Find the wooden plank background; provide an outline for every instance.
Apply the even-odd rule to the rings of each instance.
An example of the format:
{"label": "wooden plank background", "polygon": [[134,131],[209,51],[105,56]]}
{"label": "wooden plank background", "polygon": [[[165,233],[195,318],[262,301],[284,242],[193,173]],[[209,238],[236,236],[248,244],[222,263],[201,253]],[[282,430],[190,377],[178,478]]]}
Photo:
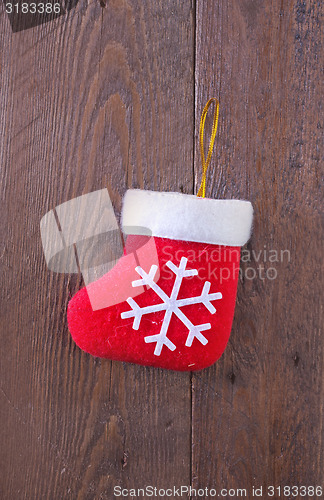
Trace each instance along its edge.
{"label": "wooden plank background", "polygon": [[[323,3],[317,0],[216,0],[144,0],[108,0],[104,10],[97,0],[80,0],[76,7],[54,21],[13,34],[3,4],[0,8],[0,55],[1,275],[1,462],[0,499],[112,499],[114,485],[130,488],[149,484],[161,488],[184,485],[196,488],[246,488],[250,499],[253,486],[323,485],[323,341],[320,334],[322,286],[323,132],[322,86],[323,34],[321,30]],[[207,193],[209,197],[250,199],[255,209],[254,232],[246,250],[255,253],[250,262],[243,262],[231,339],[222,359],[210,368],[191,375],[96,359],[80,351],[73,343],[67,330],[66,309],[69,298],[83,285],[80,276],[54,274],[47,269],[40,240],[39,223],[42,216],[58,204],[97,189],[108,186],[117,215],[120,211],[122,196],[128,187],[196,193],[200,177],[198,142],[199,119],[204,103],[213,95],[221,102],[217,143],[208,177]],[[287,251],[282,262],[272,263],[262,254],[263,273],[275,266],[276,279],[248,279],[260,267],[259,251]]]}

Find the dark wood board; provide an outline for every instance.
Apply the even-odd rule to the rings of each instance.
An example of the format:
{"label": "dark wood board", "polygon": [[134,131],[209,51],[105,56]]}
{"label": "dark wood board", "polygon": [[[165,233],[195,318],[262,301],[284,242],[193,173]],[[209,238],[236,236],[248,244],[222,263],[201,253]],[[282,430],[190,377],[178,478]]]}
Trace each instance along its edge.
{"label": "dark wood board", "polygon": [[[4,7],[0,5],[0,189],[2,202],[0,263],[1,283],[1,366],[0,497],[6,499],[111,499],[114,484],[129,488],[150,484],[161,488],[191,484],[193,488],[246,488],[250,499],[252,486],[323,485],[323,351],[321,305],[322,289],[323,125],[321,63],[323,59],[322,2],[312,0],[215,2],[182,0],[154,1],[108,0],[105,9],[96,1],[80,2],[64,16],[33,28],[12,33]],[[201,173],[198,145],[199,118],[206,100],[214,95],[220,99],[220,123],[207,183],[207,197],[251,199],[255,212],[253,236],[246,248],[251,254],[251,262],[242,262],[235,317],[229,345],[221,359],[209,369],[190,375],[92,358],[75,347],[67,328],[66,309],[69,298],[83,285],[81,275],[56,274],[47,269],[38,229],[41,217],[54,207],[81,194],[107,187],[118,216],[124,191],[129,187],[196,193]],[[263,266],[263,273],[274,267],[278,276],[274,279],[249,278]],[[281,262],[270,262],[269,250],[286,251]]]}
{"label": "dark wood board", "polygon": [[190,418],[191,408],[190,375],[175,373],[96,359],[80,351],[71,340],[66,324],[66,308],[69,299],[81,285],[80,277],[54,274],[46,268],[40,238],[39,224],[42,216],[56,205],[85,193],[107,187],[118,215],[122,196],[128,186],[191,191],[193,184],[193,118],[194,108],[193,75],[194,19],[191,4],[183,1],[159,2],[130,2],[110,1],[104,11],[96,1],[89,4],[82,2],[68,15],[33,29],[11,34],[6,15],[2,14],[1,22],[4,27],[2,50],[3,57],[1,98],[5,105],[1,110],[1,123],[5,123],[5,135],[2,139],[2,184],[5,213],[2,218],[2,299],[1,316],[3,344],[1,407],[3,412],[1,481],[4,498],[48,499],[79,498],[111,498],[113,485],[132,486],[136,484],[190,484]]}
{"label": "dark wood board", "polygon": [[[220,119],[216,148],[208,181],[207,197],[251,199],[255,212],[253,236],[247,246],[252,261],[242,263],[242,278],[239,283],[235,317],[229,344],[221,360],[212,367],[193,376],[193,431],[192,452],[193,486],[200,487],[246,488],[248,492],[255,486],[315,485],[323,483],[323,341],[320,331],[323,321],[321,314],[323,255],[323,113],[321,96],[323,77],[320,63],[323,59],[320,24],[324,4],[316,1],[268,1],[210,2],[198,1],[196,31],[196,138],[201,110],[209,95],[214,95],[221,100]],[[195,164],[198,173],[200,159],[196,153]],[[279,262],[270,262],[276,255],[271,249],[278,253]],[[267,271],[272,279],[262,279]]]}

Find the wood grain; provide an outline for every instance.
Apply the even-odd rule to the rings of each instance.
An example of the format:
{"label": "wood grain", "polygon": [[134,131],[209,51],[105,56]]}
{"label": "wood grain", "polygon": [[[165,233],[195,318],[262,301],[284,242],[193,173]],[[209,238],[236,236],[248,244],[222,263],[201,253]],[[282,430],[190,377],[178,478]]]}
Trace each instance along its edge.
{"label": "wood grain", "polygon": [[46,269],[39,233],[39,220],[49,210],[61,203],[84,193],[108,186],[115,209],[119,214],[121,198],[128,186],[191,191],[193,183],[193,13],[190,3],[182,1],[157,2],[111,1],[103,11],[98,2],[82,3],[67,16],[33,29],[10,34],[6,17],[2,14],[1,23],[5,28],[1,88],[1,123],[5,123],[5,134],[2,140],[2,187],[6,212],[2,219],[2,300],[1,317],[4,351],[1,400],[4,424],[1,440],[3,498],[50,499],[111,498],[114,484],[125,487],[190,483],[190,376],[96,359],[80,351],[72,342],[66,325],[66,307],[69,299],[82,284],[79,276],[56,275]]}
{"label": "wood grain", "polygon": [[[108,0],[104,10],[97,1],[80,1],[67,15],[34,28],[13,33],[1,3],[0,8],[0,150],[2,215],[0,221],[1,325],[2,357],[1,364],[0,497],[6,499],[111,499],[114,484],[129,488],[151,484],[160,488],[191,484],[195,488],[246,488],[250,499],[252,486],[323,485],[323,341],[320,336],[321,316],[323,235],[321,213],[323,206],[323,129],[321,63],[323,59],[322,3],[314,0],[227,1],[181,0]],[[212,368],[190,375],[95,359],[80,351],[70,339],[66,321],[67,300],[83,285],[81,275],[57,275],[47,269],[40,240],[39,223],[42,216],[57,205],[85,193],[107,187],[118,216],[122,197],[128,187],[196,193],[201,173],[198,146],[198,127],[202,108],[211,95],[220,99],[220,123],[207,182],[207,196],[218,198],[245,198],[252,201],[255,211],[254,231],[247,248],[252,261],[243,263],[231,340],[222,358]],[[276,279],[249,278],[261,269],[261,274],[276,269]],[[270,262],[269,250],[284,251],[282,262]]]}
{"label": "wood grain", "polygon": [[[217,141],[217,150],[210,170],[207,197],[250,199],[254,205],[255,219],[253,235],[246,250],[256,252],[249,262],[242,262],[243,276],[239,284],[235,318],[229,345],[222,359],[211,368],[193,376],[193,424],[192,462],[194,487],[246,488],[249,493],[253,486],[323,484],[323,341],[319,333],[322,324],[320,300],[323,283],[320,278],[323,235],[321,228],[322,195],[320,163],[323,159],[323,115],[321,111],[321,94],[322,84],[320,63],[322,59],[320,20],[323,13],[322,3],[314,1],[258,2],[244,1],[230,3],[222,1],[213,3],[197,1],[196,56],[196,125],[207,98],[214,94],[220,101],[220,124]],[[261,264],[264,273],[275,267],[277,279],[250,279]],[[270,262],[270,250],[285,251],[281,262]],[[199,172],[199,159],[196,153],[195,165]]]}

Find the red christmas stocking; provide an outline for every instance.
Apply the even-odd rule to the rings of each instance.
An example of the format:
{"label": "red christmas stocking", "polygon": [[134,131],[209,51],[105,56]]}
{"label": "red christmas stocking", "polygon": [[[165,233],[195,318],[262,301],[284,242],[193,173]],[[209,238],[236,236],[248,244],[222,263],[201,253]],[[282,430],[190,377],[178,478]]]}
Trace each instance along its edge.
{"label": "red christmas stocking", "polygon": [[80,290],[69,303],[68,312],[69,329],[76,343],[84,350],[96,356],[183,371],[201,369],[212,364],[222,355],[229,338],[234,313],[241,247],[249,239],[252,222],[252,206],[250,202],[237,200],[215,200],[175,193],[162,193],[130,189],[125,195],[122,217],[123,231],[128,234],[124,256],[111,271],[97,281]]}

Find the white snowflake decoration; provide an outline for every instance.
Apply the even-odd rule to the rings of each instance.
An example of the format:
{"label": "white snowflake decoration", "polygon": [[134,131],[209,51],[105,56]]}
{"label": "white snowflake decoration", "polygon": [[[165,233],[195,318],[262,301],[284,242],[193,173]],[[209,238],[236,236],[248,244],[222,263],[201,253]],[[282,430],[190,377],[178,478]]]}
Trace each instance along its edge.
{"label": "white snowflake decoration", "polygon": [[173,352],[176,348],[175,344],[167,337],[168,329],[172,315],[174,313],[189,330],[185,345],[189,347],[191,346],[195,337],[205,346],[209,341],[200,333],[211,328],[211,324],[209,323],[194,326],[180,308],[187,305],[197,304],[202,303],[212,315],[217,311],[210,301],[218,300],[222,298],[222,294],[220,292],[209,294],[211,282],[205,281],[202,292],[200,296],[178,299],[178,294],[183,278],[198,275],[197,269],[186,270],[187,258],[182,257],[179,268],[170,261],[165,264],[176,275],[170,298],[154,281],[155,274],[158,269],[156,265],[152,265],[148,275],[139,265],[135,270],[143,279],[133,281],[131,286],[135,287],[147,285],[162,299],[162,303],[152,305],[141,308],[131,296],[126,300],[132,309],[121,314],[122,319],[134,317],[133,326],[133,330],[138,330],[143,315],[165,310],[165,314],[160,333],[150,336],[145,337],[145,343],[151,343],[156,342],[154,354],[160,356],[164,344]]}

